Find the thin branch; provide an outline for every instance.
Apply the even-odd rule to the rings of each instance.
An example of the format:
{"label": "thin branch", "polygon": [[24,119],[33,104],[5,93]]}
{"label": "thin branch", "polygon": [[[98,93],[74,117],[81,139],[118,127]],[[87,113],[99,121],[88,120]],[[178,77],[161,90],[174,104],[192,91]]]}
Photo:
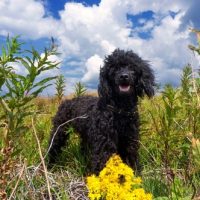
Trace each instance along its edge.
{"label": "thin branch", "polygon": [[[77,119],[84,119],[88,117],[86,114],[85,115],[79,116],[70,120],[67,121],[59,125],[54,134],[53,135],[52,140],[51,138],[51,142],[47,151],[44,157],[44,160],[46,158],[53,144],[54,139],[59,129],[63,126],[69,123],[70,122],[71,122]],[[36,168],[35,171],[37,171],[37,170],[42,163],[40,162]]]}
{"label": "thin branch", "polygon": [[15,185],[14,189],[13,189],[11,194],[8,200],[11,200],[18,186],[20,180],[23,174],[25,167],[25,162],[20,172],[19,177]]}
{"label": "thin branch", "polygon": [[81,115],[83,116],[79,116],[70,120],[67,121],[60,125],[59,125],[54,134],[51,140],[51,142],[47,151],[44,158],[46,158],[46,157],[48,154],[53,144],[54,139],[57,133],[60,128],[68,123],[77,119],[84,119],[88,117],[87,115]]}
{"label": "thin branch", "polygon": [[48,175],[47,168],[44,161],[44,157],[43,157],[41,149],[40,142],[38,138],[34,124],[33,117],[32,120],[32,125],[34,134],[37,141],[39,152],[40,158],[43,166],[45,177],[46,179],[48,192],[49,196],[49,200],[52,200],[52,197],[50,189],[50,184],[48,179]]}

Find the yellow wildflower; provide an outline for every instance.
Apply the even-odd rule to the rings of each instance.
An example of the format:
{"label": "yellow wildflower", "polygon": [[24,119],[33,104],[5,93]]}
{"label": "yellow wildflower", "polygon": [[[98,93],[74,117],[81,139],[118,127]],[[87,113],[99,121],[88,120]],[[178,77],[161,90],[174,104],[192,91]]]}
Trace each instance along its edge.
{"label": "yellow wildflower", "polygon": [[93,175],[87,178],[87,184],[90,191],[88,195],[88,197],[92,200],[100,199],[101,195],[100,186],[99,178],[94,175]]}
{"label": "yellow wildflower", "polygon": [[144,190],[145,189],[139,188],[132,191],[134,192],[132,194],[133,196],[132,200],[152,200],[152,195],[150,194],[146,194]]}
{"label": "yellow wildflower", "polygon": [[145,193],[144,189],[139,187],[141,187],[141,183],[142,181],[140,177],[136,177],[134,176],[134,172],[130,167],[123,163],[121,159],[118,155],[114,154],[108,161],[106,164],[105,168],[101,171],[98,177],[93,175],[89,177],[87,177],[87,184],[89,191],[88,197],[92,200],[98,200],[102,199],[109,200],[117,200],[115,199],[122,200],[152,200],[152,195],[150,194]]}

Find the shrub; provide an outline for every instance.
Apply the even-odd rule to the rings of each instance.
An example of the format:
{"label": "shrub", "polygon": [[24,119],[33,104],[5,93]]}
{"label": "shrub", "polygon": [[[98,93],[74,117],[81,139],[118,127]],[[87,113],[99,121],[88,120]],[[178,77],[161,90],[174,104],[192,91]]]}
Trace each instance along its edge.
{"label": "shrub", "polygon": [[[16,37],[11,39],[7,38],[6,47],[2,46],[2,54],[0,57],[0,93],[0,104],[2,107],[3,112],[0,118],[5,120],[4,139],[6,144],[10,140],[14,140],[14,138],[22,132],[26,132],[26,128],[23,122],[26,117],[31,115],[34,113],[30,108],[34,105],[30,102],[35,98],[46,88],[51,85],[49,82],[57,77],[38,78],[39,75],[43,74],[43,72],[50,70],[57,67],[58,63],[50,61],[49,57],[56,54],[56,51],[53,46],[49,49],[45,49],[45,53],[40,55],[33,47],[32,50],[22,50],[25,56],[21,56],[22,49],[21,48],[22,44],[18,42],[18,37]],[[25,75],[19,73],[13,68],[13,64],[20,65],[23,71],[26,71]]]}

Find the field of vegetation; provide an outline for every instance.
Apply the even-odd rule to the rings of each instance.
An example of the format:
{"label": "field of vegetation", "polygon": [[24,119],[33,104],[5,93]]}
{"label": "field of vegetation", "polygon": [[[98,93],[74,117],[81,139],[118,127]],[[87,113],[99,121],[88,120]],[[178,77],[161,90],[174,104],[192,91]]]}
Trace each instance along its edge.
{"label": "field of vegetation", "polygon": [[[4,200],[8,199],[21,200],[60,199],[60,200],[77,199],[81,200],[89,199],[85,171],[86,161],[81,153],[79,145],[79,139],[72,129],[67,130],[70,134],[70,141],[68,147],[65,148],[57,165],[49,171],[46,166],[49,136],[51,128],[51,121],[61,100],[65,98],[71,98],[74,96],[86,95],[87,91],[81,83],[77,83],[73,96],[64,97],[65,81],[63,76],[43,78],[42,74],[46,71],[57,67],[59,63],[53,63],[48,60],[49,56],[56,54],[55,45],[53,44],[46,50],[42,56],[34,49],[27,51],[23,50],[18,38],[7,39],[7,43],[2,47],[0,59],[0,177],[0,199]],[[177,88],[167,85],[162,89],[158,90],[157,95],[151,99],[145,98],[140,101],[139,109],[141,125],[140,130],[141,139],[140,143],[140,161],[142,166],[141,183],[145,191],[152,194],[153,199],[158,200],[181,200],[200,199],[200,81],[200,72],[193,70],[193,66],[189,65],[184,67],[182,74],[180,87]],[[55,97],[41,97],[40,95],[50,84],[54,84],[56,91]],[[19,74],[13,69],[12,64],[17,62],[28,72],[24,75]],[[191,45],[188,47],[198,55],[200,52],[200,38],[196,47]],[[195,32],[199,38],[200,33],[196,30]]]}

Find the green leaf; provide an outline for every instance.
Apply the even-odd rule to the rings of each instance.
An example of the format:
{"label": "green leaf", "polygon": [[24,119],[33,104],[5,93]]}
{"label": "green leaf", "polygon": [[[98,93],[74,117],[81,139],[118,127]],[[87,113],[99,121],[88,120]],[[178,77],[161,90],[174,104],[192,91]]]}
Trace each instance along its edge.
{"label": "green leaf", "polygon": [[[33,61],[30,57],[26,56],[25,55],[25,59],[23,59],[26,63],[27,61],[27,65],[28,63],[30,67],[33,66],[34,66],[34,62]],[[28,71],[30,72],[29,69]]]}
{"label": "green leaf", "polygon": [[33,85],[32,89],[39,86],[42,86],[48,82],[52,80],[57,78],[57,76],[53,76],[55,77],[49,77],[42,80]]}
{"label": "green leaf", "polygon": [[4,60],[5,62],[7,55],[6,50],[3,46],[2,49],[2,60]]}
{"label": "green leaf", "polygon": [[25,84],[27,81],[26,77],[22,75],[18,74],[17,75],[16,77],[18,78]]}
{"label": "green leaf", "polygon": [[30,68],[31,68],[29,64],[25,59],[21,58],[20,57],[20,61],[22,64],[28,71],[30,74]]}
{"label": "green leaf", "polygon": [[14,90],[12,85],[9,84],[11,83],[7,80],[5,80],[5,84],[7,88],[9,91],[6,95],[6,96],[13,97],[14,99],[13,92],[16,96],[17,95],[17,91]]}
{"label": "green leaf", "polygon": [[49,65],[51,64],[48,63],[45,64],[47,65],[48,64],[48,66],[45,66],[42,68],[38,70],[38,76],[41,72],[45,71],[55,68],[57,68],[57,66],[59,63]]}
{"label": "green leaf", "polygon": [[1,89],[1,88],[5,82],[5,78],[1,76],[0,79],[0,91]]}
{"label": "green leaf", "polygon": [[43,90],[53,84],[49,84],[47,85],[42,87],[31,93],[31,95],[34,95],[32,96],[37,97],[39,93],[41,93]]}
{"label": "green leaf", "polygon": [[12,75],[11,73],[11,79],[10,80],[12,84],[12,86],[13,86],[15,90],[14,90],[16,95],[18,96],[16,97],[19,97],[23,95],[23,87],[20,81],[16,78],[19,76],[13,73]]}

